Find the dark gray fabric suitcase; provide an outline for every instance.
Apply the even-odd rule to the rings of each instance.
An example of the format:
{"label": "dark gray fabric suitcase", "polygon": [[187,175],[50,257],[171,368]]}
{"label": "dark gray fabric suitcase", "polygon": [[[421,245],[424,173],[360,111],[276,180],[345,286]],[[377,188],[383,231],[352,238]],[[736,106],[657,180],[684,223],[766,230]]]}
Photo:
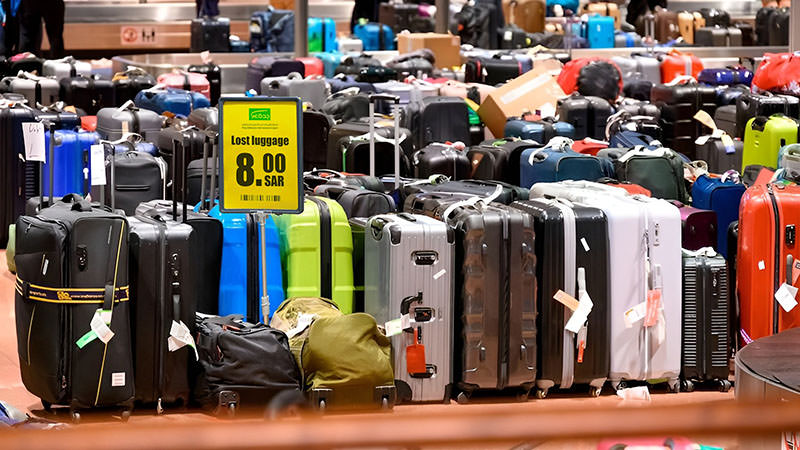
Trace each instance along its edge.
{"label": "dark gray fabric suitcase", "polygon": [[129,151],[124,153],[112,154],[106,157],[106,178],[108,185],[102,188],[103,193],[102,200],[104,204],[111,205],[112,209],[122,209],[128,217],[134,215],[135,210],[139,203],[163,198],[165,186],[161,171],[166,170],[157,159],[148,153],[133,151]]}
{"label": "dark gray fabric suitcase", "polygon": [[721,138],[710,137],[701,144],[696,144],[696,159],[707,161],[709,173],[722,174],[729,170],[737,171],[741,169],[743,148],[744,144],[741,140],[733,140],[730,148],[727,149]]}
{"label": "dark gray fabric suitcase", "polygon": [[[80,409],[102,407],[123,407],[123,421],[130,415],[134,394],[132,350],[130,331],[130,304],[128,292],[128,224],[125,218],[101,208],[95,208],[80,196],[72,194],[34,216],[21,216],[17,222],[15,262],[17,267],[15,314],[21,374],[26,388],[41,399],[46,410],[52,405],[69,405],[74,422],[80,421]],[[114,334],[104,343],[95,330],[105,337],[104,326]],[[97,323],[94,328],[90,324],[94,318]]]}
{"label": "dark gray fabric suitcase", "polygon": [[718,107],[713,118],[718,128],[726,132],[730,137],[737,137],[737,124],[736,120],[737,112],[737,105],[727,105]]}

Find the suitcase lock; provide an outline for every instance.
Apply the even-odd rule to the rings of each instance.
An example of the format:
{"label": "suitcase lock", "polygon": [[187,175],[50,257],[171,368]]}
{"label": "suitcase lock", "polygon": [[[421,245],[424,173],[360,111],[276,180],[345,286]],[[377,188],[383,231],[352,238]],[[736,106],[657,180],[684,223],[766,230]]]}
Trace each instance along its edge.
{"label": "suitcase lock", "polygon": [[86,245],[78,245],[76,249],[76,253],[79,271],[85,271],[87,267],[88,263],[88,253]]}
{"label": "suitcase lock", "polygon": [[795,242],[796,233],[795,226],[795,225],[787,225],[785,228],[785,242],[787,246],[793,246]]}

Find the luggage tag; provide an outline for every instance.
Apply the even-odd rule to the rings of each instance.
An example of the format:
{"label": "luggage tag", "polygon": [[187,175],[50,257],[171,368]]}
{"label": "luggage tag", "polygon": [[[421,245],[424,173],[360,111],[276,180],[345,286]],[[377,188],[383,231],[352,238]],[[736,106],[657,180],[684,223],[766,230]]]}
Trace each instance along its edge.
{"label": "luggage tag", "polygon": [[800,260],[795,260],[792,266],[792,286],[798,287],[797,286],[797,281],[800,276]]}
{"label": "luggage tag", "polygon": [[786,283],[783,283],[776,292],[774,296],[776,300],[784,310],[787,313],[791,311],[798,303],[795,298],[798,292],[798,288],[793,286]]}
{"label": "luggage tag", "polygon": [[196,360],[199,360],[199,357],[194,340],[188,327],[181,321],[175,321],[173,320],[171,325],[170,334],[168,338],[168,351],[173,352],[188,345],[194,350]]}
{"label": "luggage tag", "polygon": [[90,322],[90,331],[89,331],[76,341],[76,345],[81,349],[91,342],[97,339],[101,340],[105,345],[114,337],[114,332],[107,326],[110,324],[112,316],[112,311],[99,308],[95,312]]}
{"label": "luggage tag", "polygon": [[417,374],[423,374],[427,372],[427,368],[425,360],[425,348],[423,344],[421,344],[421,337],[419,333],[420,329],[415,327],[413,334],[413,343],[406,348],[406,362],[407,372],[412,375]]}
{"label": "luggage tag", "polygon": [[578,351],[577,358],[577,363],[582,363],[584,358],[584,352],[586,348],[586,343],[588,331],[587,330],[587,326],[584,324],[580,329],[577,334],[576,341],[576,347]]}

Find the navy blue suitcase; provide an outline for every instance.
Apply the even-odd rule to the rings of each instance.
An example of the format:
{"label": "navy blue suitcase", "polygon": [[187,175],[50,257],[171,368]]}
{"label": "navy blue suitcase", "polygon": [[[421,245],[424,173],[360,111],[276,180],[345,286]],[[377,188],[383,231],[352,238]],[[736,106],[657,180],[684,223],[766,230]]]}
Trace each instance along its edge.
{"label": "navy blue suitcase", "polygon": [[168,111],[176,115],[187,116],[195,109],[210,107],[210,101],[203,95],[196,92],[192,92],[180,89],[167,88],[163,90],[148,90],[140,91],[135,97],[134,102],[137,107],[150,110],[160,114]]}

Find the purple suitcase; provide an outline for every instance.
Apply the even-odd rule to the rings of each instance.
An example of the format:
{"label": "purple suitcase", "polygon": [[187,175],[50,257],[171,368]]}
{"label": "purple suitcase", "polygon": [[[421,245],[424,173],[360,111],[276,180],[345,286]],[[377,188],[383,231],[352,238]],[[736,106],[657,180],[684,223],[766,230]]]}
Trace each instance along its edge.
{"label": "purple suitcase", "polygon": [[717,251],[717,217],[715,211],[698,209],[688,205],[685,205],[678,201],[671,201],[679,210],[681,216],[682,228],[682,248],[688,250],[698,250],[704,247],[712,247]]}

